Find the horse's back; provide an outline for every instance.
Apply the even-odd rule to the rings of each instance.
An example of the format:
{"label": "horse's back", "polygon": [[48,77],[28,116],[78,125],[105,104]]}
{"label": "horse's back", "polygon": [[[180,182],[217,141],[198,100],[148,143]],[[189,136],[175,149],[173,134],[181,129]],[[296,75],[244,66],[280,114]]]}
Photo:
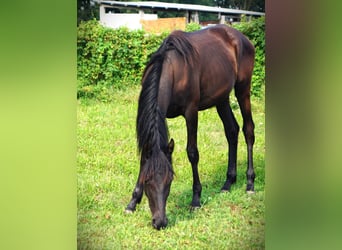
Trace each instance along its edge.
{"label": "horse's back", "polygon": [[[183,57],[178,57],[176,52],[168,51],[168,57],[169,73],[171,70],[173,76],[168,78],[173,80],[172,86],[173,90],[172,99],[168,109],[168,117],[176,116],[183,113],[188,105],[197,103],[198,110],[206,109],[216,105],[222,101],[227,100],[229,94],[234,87],[235,83],[247,75],[251,75],[253,67],[254,53],[254,47],[244,35],[238,31],[225,25],[217,25],[212,27],[189,33],[178,31],[172,33],[173,36],[185,37],[190,43],[196,52],[192,59],[193,65],[187,65]],[[162,81],[164,86],[166,81]]]}
{"label": "horse's back", "polygon": [[238,31],[225,25],[217,25],[212,27],[188,34],[188,36],[194,46],[198,52],[198,59],[199,77],[198,81],[200,92],[199,110],[206,109],[217,104],[219,102],[227,99],[237,80],[244,77],[245,73],[250,71],[250,62],[254,57],[254,47],[244,35]]}
{"label": "horse's back", "polygon": [[224,25],[218,25],[212,28],[211,32],[219,34],[222,39],[226,42],[227,47],[234,50],[235,55],[236,59],[236,63],[237,81],[241,81],[247,78],[251,77],[254,65],[255,49],[253,45],[244,34],[237,30],[228,26]]}
{"label": "horse's back", "polygon": [[253,44],[248,40],[246,36],[239,31],[233,28],[226,25],[220,24],[198,31],[188,34],[194,45],[199,51],[202,55],[202,59],[203,57],[206,61],[208,59],[207,55],[210,53],[215,60],[218,54],[225,55],[228,60],[235,64],[236,64],[235,69],[237,72],[240,63],[245,60],[249,61],[254,59],[254,55],[255,53]]}

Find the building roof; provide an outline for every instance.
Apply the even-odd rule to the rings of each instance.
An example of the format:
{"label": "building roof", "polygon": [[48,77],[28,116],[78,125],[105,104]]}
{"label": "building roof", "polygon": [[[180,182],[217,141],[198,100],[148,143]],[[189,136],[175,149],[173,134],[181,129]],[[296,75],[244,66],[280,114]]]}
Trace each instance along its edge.
{"label": "building roof", "polygon": [[99,0],[100,4],[110,6],[116,8],[126,8],[143,9],[147,9],[165,11],[194,11],[205,12],[227,14],[242,14],[249,15],[262,16],[266,14],[262,12],[249,11],[234,9],[216,7],[200,5],[186,4],[171,3],[161,2],[149,2],[151,1],[145,2],[129,2],[107,1],[100,1]]}

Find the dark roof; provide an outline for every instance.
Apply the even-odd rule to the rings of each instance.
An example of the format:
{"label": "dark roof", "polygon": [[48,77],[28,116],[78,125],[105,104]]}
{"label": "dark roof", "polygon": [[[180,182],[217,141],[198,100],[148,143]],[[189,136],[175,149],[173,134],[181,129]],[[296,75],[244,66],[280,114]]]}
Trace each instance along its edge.
{"label": "dark roof", "polygon": [[125,8],[144,9],[148,9],[164,11],[191,11],[208,12],[212,13],[231,14],[238,14],[253,15],[262,16],[266,14],[262,12],[249,11],[234,9],[216,7],[200,5],[186,4],[171,3],[159,2],[129,2],[107,1],[99,1],[101,5],[106,5],[111,6],[117,8]]}

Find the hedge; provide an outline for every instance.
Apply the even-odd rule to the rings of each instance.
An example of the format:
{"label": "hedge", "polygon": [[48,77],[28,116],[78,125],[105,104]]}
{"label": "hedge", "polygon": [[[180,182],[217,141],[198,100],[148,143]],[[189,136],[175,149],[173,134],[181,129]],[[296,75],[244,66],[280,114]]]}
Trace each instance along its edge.
{"label": "hedge", "polygon": [[78,97],[86,96],[91,97],[103,94],[109,88],[123,88],[133,84],[137,84],[140,81],[144,67],[148,59],[148,55],[155,51],[167,35],[166,33],[161,35],[146,34],[143,30],[130,31],[126,28],[112,29],[103,27],[97,20],[83,22],[78,26],[77,41],[77,76],[78,80],[77,87],[77,93]]}
{"label": "hedge", "polygon": [[[143,71],[150,55],[155,52],[167,35],[169,33],[155,34],[149,34],[141,30],[130,31],[126,28],[113,29],[104,27],[95,20],[80,23],[77,30],[77,97],[94,97],[105,101],[109,97],[110,92],[140,83]],[[257,50],[255,70],[253,78],[253,95],[260,96],[265,79],[264,62],[264,19],[260,19],[249,23],[243,23],[236,27],[248,36],[256,46]],[[191,24],[187,27],[187,31],[197,30],[200,26]]]}

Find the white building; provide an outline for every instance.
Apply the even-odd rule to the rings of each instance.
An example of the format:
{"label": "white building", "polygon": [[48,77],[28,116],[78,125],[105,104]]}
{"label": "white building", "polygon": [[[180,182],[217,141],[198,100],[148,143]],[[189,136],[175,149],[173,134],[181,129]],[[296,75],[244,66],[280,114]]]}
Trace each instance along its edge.
{"label": "white building", "polygon": [[139,13],[133,14],[115,13],[111,12],[112,8],[106,8],[106,6],[104,5],[100,5],[100,22],[103,26],[113,28],[118,28],[122,26],[125,26],[133,30],[142,28],[141,20],[157,20],[158,18],[157,14],[146,14],[142,11],[139,11]]}
{"label": "white building", "polygon": [[[157,20],[158,18],[157,14],[145,14],[143,10],[148,10],[153,12],[162,11],[166,12],[169,11],[176,11],[184,13],[187,23],[192,22],[199,23],[199,12],[213,13],[218,14],[218,18],[222,24],[226,17],[231,18],[238,18],[242,15],[250,16],[262,16],[266,13],[258,12],[241,10],[207,6],[200,5],[159,2],[129,2],[107,1],[99,0],[100,6],[100,23],[106,27],[117,28],[121,26],[126,26],[131,29],[138,29],[142,28],[141,20]],[[139,11],[139,13],[133,14],[113,13],[116,9],[134,9]]]}

